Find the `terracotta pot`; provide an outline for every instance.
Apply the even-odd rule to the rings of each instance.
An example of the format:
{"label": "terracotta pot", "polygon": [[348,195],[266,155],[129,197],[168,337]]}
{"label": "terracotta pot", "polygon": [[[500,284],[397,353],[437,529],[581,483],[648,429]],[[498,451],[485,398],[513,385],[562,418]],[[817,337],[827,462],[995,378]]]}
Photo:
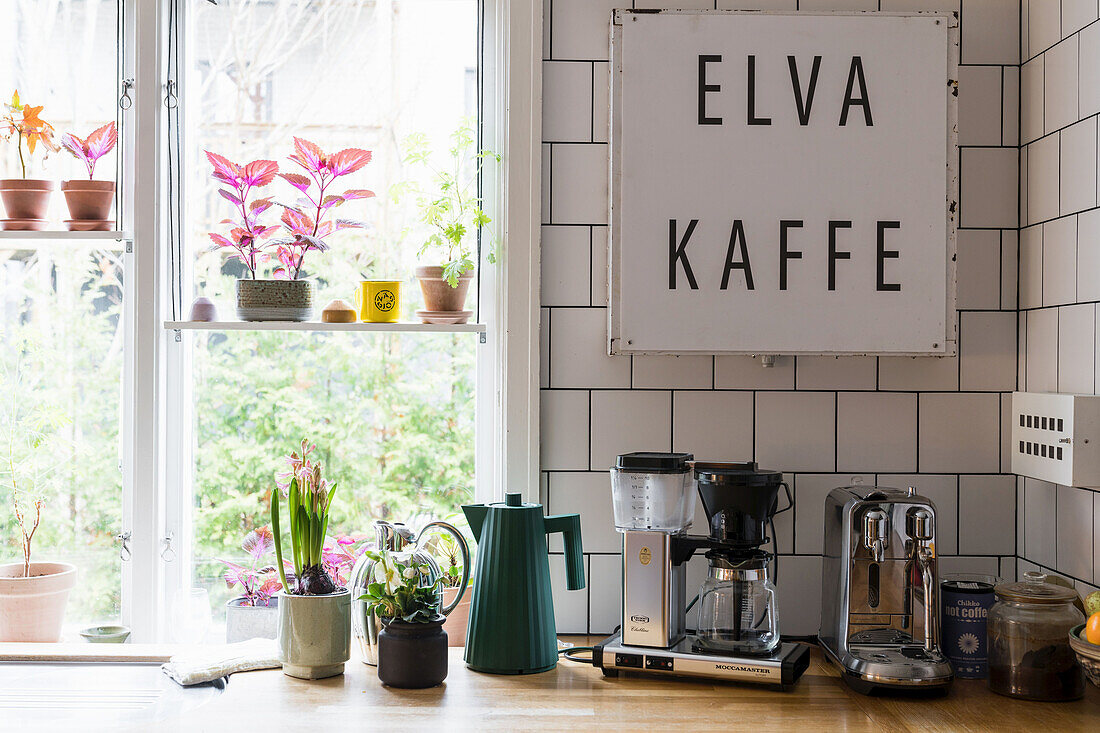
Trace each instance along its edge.
{"label": "terracotta pot", "polygon": [[463,311],[470,283],[473,277],[472,270],[460,275],[457,289],[452,287],[442,276],[443,266],[418,266],[414,269],[425,301],[425,310],[431,312],[456,312]]}
{"label": "terracotta pot", "polygon": [[241,279],[236,282],[237,316],[243,321],[291,321],[298,322],[311,320],[313,313],[313,283],[306,280]]}
{"label": "terracotta pot", "polygon": [[[465,646],[471,599],[471,595],[468,591],[459,603],[447,616],[443,628],[448,633],[448,646],[461,647]],[[445,587],[443,591],[443,603],[444,607],[450,604],[460,589],[455,587]]]}
{"label": "terracotta pot", "polygon": [[50,196],[55,187],[54,181],[35,179],[0,179],[0,198],[3,202],[8,219],[45,219],[48,208]]}
{"label": "terracotta pot", "polygon": [[76,567],[66,563],[32,562],[30,566],[30,577],[23,577],[23,562],[0,565],[0,642],[58,642],[61,637],[63,618],[70,591],[75,584],[76,576]]}
{"label": "terracotta pot", "polygon": [[99,221],[106,220],[109,216],[114,199],[115,185],[114,181],[80,180],[71,180],[61,182],[61,187],[72,220],[94,220]]}
{"label": "terracotta pot", "polygon": [[114,228],[114,220],[66,220],[64,223],[69,231],[79,232],[94,231],[112,231]]}
{"label": "terracotta pot", "polygon": [[285,675],[305,679],[319,679],[343,674],[345,662],[350,658],[351,628],[351,594],[346,588],[335,593],[317,596],[302,596],[279,592],[278,597],[279,627],[278,635],[279,657]]}
{"label": "terracotta pot", "polygon": [[48,225],[48,221],[44,219],[0,219],[0,228],[6,231],[42,231],[47,229]]}

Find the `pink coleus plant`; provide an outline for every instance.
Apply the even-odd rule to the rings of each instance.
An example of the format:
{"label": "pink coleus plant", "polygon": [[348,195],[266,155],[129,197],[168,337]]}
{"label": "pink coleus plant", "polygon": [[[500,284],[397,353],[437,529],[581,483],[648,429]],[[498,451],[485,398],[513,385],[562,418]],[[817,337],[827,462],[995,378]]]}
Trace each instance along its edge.
{"label": "pink coleus plant", "polygon": [[347,587],[351,572],[359,558],[368,548],[368,542],[365,537],[342,535],[334,539],[326,538],[322,551],[323,565],[337,586]]}
{"label": "pink coleus plant", "polygon": [[282,586],[276,568],[272,565],[262,565],[263,561],[274,549],[274,536],[267,526],[249,531],[242,543],[242,548],[248,553],[249,561],[247,565],[221,560],[226,567],[223,576],[227,585],[231,589],[239,584],[241,588],[241,597],[245,599],[243,605],[250,606],[267,606],[269,600]]}
{"label": "pink coleus plant", "polygon": [[242,165],[233,162],[224,157],[206,150],[207,157],[213,168],[212,177],[222,183],[224,187],[218,189],[218,193],[236,207],[237,218],[222,220],[222,224],[232,225],[228,236],[212,232],[208,235],[218,247],[230,249],[235,257],[241,260],[248,269],[252,279],[256,278],[256,269],[271,257],[265,250],[271,245],[267,240],[277,231],[277,227],[264,225],[260,219],[261,215],[274,204],[271,197],[262,197],[249,201],[254,189],[260,189],[272,183],[279,169],[276,162],[268,160],[258,160]]}
{"label": "pink coleus plant", "polygon": [[282,204],[284,210],[281,220],[288,236],[275,241],[279,264],[274,273],[275,278],[297,280],[301,276],[305,255],[312,250],[323,251],[328,248],[324,239],[334,232],[343,229],[364,227],[365,223],[348,219],[330,218],[333,209],[350,200],[370,198],[376,194],[366,189],[349,189],[339,193],[330,193],[329,188],[337,178],[357,171],[371,161],[371,151],[353,148],[326,155],[318,145],[295,136],[294,141],[295,152],[287,157],[307,172],[308,176],[298,173],[279,173],[281,177],[303,194],[294,205]]}
{"label": "pink coleus plant", "polygon": [[115,147],[117,140],[116,123],[110,122],[89,134],[87,138],[81,138],[71,133],[65,134],[62,139],[62,145],[70,153],[85,164],[88,171],[89,180],[93,179],[96,162],[108,153]]}

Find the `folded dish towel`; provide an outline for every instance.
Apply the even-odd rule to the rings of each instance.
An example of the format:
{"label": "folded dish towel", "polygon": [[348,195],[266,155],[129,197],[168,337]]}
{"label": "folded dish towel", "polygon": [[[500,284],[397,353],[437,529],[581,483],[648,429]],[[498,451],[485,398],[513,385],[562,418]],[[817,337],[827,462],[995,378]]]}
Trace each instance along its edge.
{"label": "folded dish towel", "polygon": [[238,643],[197,647],[184,653],[172,656],[168,662],[162,665],[161,670],[179,684],[185,686],[195,685],[216,680],[237,672],[280,667],[277,642],[273,640],[257,638]]}

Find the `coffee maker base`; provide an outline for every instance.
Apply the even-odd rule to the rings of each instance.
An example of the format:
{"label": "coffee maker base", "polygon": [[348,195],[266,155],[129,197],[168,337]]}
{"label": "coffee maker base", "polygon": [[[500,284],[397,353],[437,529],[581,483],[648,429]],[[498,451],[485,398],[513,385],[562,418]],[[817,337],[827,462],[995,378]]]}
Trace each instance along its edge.
{"label": "coffee maker base", "polygon": [[592,657],[594,666],[600,667],[606,676],[616,676],[621,672],[642,673],[670,676],[699,677],[736,682],[748,682],[775,686],[782,690],[794,684],[808,668],[810,647],[796,643],[782,643],[772,654],[765,656],[734,656],[722,654],[696,652],[691,649],[696,637],[689,635],[671,648],[665,649],[623,645],[620,632],[595,645]]}
{"label": "coffee maker base", "polygon": [[920,645],[896,646],[869,646],[844,653],[842,659],[827,645],[821,644],[824,656],[838,668],[846,684],[853,690],[863,695],[894,694],[921,696],[934,696],[946,693],[954,677],[950,663],[938,652],[928,652]]}

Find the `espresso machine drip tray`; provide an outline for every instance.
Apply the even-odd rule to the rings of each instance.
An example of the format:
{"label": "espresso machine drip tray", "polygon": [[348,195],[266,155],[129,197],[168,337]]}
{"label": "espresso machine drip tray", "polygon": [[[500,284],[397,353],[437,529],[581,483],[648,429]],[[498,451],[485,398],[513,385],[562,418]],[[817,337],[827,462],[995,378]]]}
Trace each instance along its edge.
{"label": "espresso machine drip tray", "polygon": [[762,656],[734,656],[727,653],[710,653],[695,649],[696,638],[690,634],[669,649],[623,645],[620,632],[595,645],[592,658],[594,666],[600,667],[606,676],[616,676],[622,671],[648,673],[670,676],[703,677],[712,679],[773,685],[782,690],[795,683],[809,666],[809,646],[797,643],[782,643],[771,654]]}

